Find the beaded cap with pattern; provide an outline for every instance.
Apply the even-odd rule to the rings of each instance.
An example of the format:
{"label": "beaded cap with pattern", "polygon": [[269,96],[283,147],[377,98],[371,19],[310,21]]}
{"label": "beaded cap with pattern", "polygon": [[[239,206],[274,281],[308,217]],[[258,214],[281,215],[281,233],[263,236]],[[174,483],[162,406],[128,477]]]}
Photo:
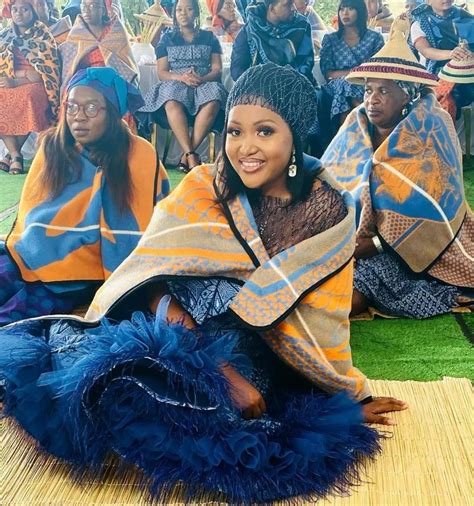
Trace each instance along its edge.
{"label": "beaded cap with pattern", "polygon": [[279,66],[273,63],[267,63],[249,68],[236,82],[229,95],[226,108],[226,124],[230,110],[237,105],[258,105],[271,110],[283,118],[290,128],[294,136],[296,136],[303,142],[307,136],[309,130],[316,120],[317,106],[315,89],[308,79],[289,66]]}

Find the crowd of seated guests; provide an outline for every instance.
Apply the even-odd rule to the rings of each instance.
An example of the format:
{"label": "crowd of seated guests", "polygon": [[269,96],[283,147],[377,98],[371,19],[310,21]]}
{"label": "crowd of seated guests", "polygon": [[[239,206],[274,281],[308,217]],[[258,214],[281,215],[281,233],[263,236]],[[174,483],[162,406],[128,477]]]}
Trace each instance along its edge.
{"label": "crowd of seated guests", "polygon": [[[252,66],[269,62],[291,66],[312,82],[318,102],[318,118],[313,131],[321,135],[316,145],[317,154],[321,154],[352,109],[362,103],[363,87],[349,82],[345,78],[352,68],[370,59],[385,43],[380,31],[387,31],[394,19],[389,6],[381,0],[340,0],[333,22],[335,29],[327,27],[317,12],[317,5],[311,0],[207,0],[208,27],[200,28],[199,2],[187,0],[186,6],[175,0],[150,0],[150,12],[156,7],[173,17],[173,27],[164,28],[154,40],[157,64],[157,83],[145,97],[145,105],[138,115],[144,134],[152,121],[171,129],[182,150],[179,168],[186,172],[200,163],[198,148],[211,130],[220,131],[227,90],[222,85],[222,51],[220,43],[233,43],[226,87]],[[8,151],[0,163],[0,169],[14,173],[22,173],[21,147],[30,132],[40,132],[53,122],[59,103],[52,93],[57,83],[61,90],[79,69],[97,66],[112,66],[127,82],[139,85],[139,71],[131,51],[131,37],[124,25],[120,0],[70,0],[64,9],[65,17],[56,18],[51,0],[22,0],[31,11],[31,18],[23,42],[36,38],[38,22],[48,30],[41,37],[49,39],[40,47],[47,52],[51,70],[42,77],[58,82],[44,87],[42,99],[37,100],[30,95],[21,103],[30,104],[28,111],[15,116],[15,122],[6,120],[13,111],[4,110],[0,133]],[[434,93],[455,121],[459,117],[460,109],[473,101],[473,84],[446,79],[441,71],[449,61],[462,61],[471,59],[474,46],[473,16],[464,9],[442,0],[431,0],[428,6],[423,0],[407,0],[403,16],[411,23],[409,44],[421,63],[442,78]],[[11,97],[35,90],[41,94],[41,71],[34,70],[27,60],[38,62],[27,50],[21,52],[17,49],[12,52],[9,69],[3,71],[0,89],[8,104],[17,103]],[[24,28],[19,27],[15,9],[11,26],[2,33],[3,58],[9,58],[8,40]],[[9,17],[9,5],[18,3],[5,0],[4,14]],[[181,20],[183,9],[190,11],[189,20]],[[135,130],[135,121],[128,114],[126,121]],[[317,124],[326,125],[322,133]],[[54,77],[59,68],[60,78]]]}
{"label": "crowd of seated guests", "polygon": [[[474,303],[474,217],[464,194],[461,150],[453,125],[457,108],[472,102],[474,18],[449,0],[430,0],[430,5],[407,2],[407,13],[394,21],[387,5],[371,0],[339,0],[335,30],[322,38],[319,64],[326,82],[319,83],[315,76],[315,34],[325,28],[308,1],[278,0],[208,0],[212,26],[202,29],[199,0],[168,2],[173,24],[155,42],[157,81],[143,98],[139,88],[140,70],[134,59],[129,34],[122,21],[119,3],[109,0],[72,0],[67,7],[76,18],[67,32],[52,34],[58,23],[47,0],[3,0],[3,16],[11,20],[0,36],[0,136],[8,151],[0,166],[8,174],[23,174],[22,146],[31,132],[41,132],[38,150],[25,181],[16,221],[5,241],[0,241],[0,327],[0,379],[6,387],[6,407],[47,451],[69,461],[97,465],[112,449],[152,477],[155,491],[181,482],[189,494],[202,489],[227,494],[231,503],[269,502],[298,495],[325,496],[357,480],[358,460],[378,453],[378,434],[361,423],[395,424],[383,413],[407,409],[406,403],[390,397],[372,397],[365,376],[352,364],[349,317],[373,307],[391,317],[426,318]],[[171,194],[167,174],[152,144],[132,131],[136,120],[140,126],[154,122],[172,130],[183,152],[177,168],[188,174]],[[223,133],[219,158],[214,165],[203,165],[197,150],[212,128]],[[230,73],[235,82],[229,91],[222,85],[222,48],[218,37],[233,41]],[[309,137],[317,133],[327,146],[321,160],[307,154]],[[84,303],[91,304],[84,319],[60,317]],[[386,44],[381,32],[392,23]]]}
{"label": "crowd of seated guests", "polygon": [[5,0],[3,6],[3,16],[11,19],[9,26],[0,33],[0,104],[0,136],[8,151],[0,165],[1,169],[12,174],[21,174],[24,170],[21,150],[30,132],[41,132],[53,124],[57,118],[60,96],[60,63],[57,42],[46,27],[39,19],[32,0]]}
{"label": "crowd of seated guests", "polygon": [[0,137],[6,148],[6,154],[0,162],[0,169],[11,174],[20,174],[24,172],[21,150],[30,133],[39,133],[55,123],[59,111],[60,95],[71,78],[80,69],[97,66],[111,66],[128,82],[138,83],[138,71],[131,52],[128,34],[118,18],[120,7],[107,0],[83,0],[79,5],[80,12],[72,26],[68,15],[57,20],[53,15],[53,6],[46,0],[4,0],[2,17],[12,20],[0,34],[0,90],[2,106],[0,114]]}

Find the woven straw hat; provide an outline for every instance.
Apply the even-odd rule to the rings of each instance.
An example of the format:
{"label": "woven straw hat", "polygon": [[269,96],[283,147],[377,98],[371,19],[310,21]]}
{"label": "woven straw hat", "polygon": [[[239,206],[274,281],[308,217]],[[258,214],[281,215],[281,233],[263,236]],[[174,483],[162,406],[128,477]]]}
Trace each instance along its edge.
{"label": "woven straw hat", "polygon": [[452,60],[445,65],[439,74],[440,79],[453,83],[470,84],[474,84],[474,56],[461,61]]}
{"label": "woven straw hat", "polygon": [[143,22],[154,23],[160,24],[164,22],[168,22],[172,25],[172,21],[161,6],[160,0],[155,0],[154,2],[147,10],[140,14],[133,14],[136,18]]}
{"label": "woven straw hat", "polygon": [[345,79],[350,82],[356,84],[364,84],[366,78],[373,78],[397,80],[419,83],[431,86],[437,86],[438,77],[427,71],[425,67],[419,63],[407,43],[407,36],[409,32],[409,24],[408,20],[398,18],[393,22],[390,34],[389,39],[381,50],[368,60],[359,66],[352,69]]}

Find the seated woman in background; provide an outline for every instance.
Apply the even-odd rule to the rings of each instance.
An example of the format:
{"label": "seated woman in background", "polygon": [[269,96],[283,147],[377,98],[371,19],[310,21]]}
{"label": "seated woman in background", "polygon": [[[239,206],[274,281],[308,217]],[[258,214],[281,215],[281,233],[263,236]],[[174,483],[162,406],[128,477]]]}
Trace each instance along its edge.
{"label": "seated woman in background", "polygon": [[311,27],[311,31],[320,31],[327,30],[327,27],[322,19],[317,13],[313,7],[315,0],[294,0],[294,4],[297,12],[302,15],[306,17]]}
{"label": "seated woman in background", "polygon": [[[163,35],[156,49],[158,76],[161,82],[151,89],[145,97],[145,105],[139,113],[151,113],[151,117],[164,127],[170,127],[183,151],[179,166],[180,171],[187,172],[201,163],[196,150],[211,130],[220,111],[224,110],[227,93],[221,82],[222,62],[221,56],[222,50],[216,37],[212,32],[200,29],[199,19],[200,11],[198,0],[177,0],[173,14],[174,29]],[[189,126],[192,121],[193,125],[192,135],[189,132]]]}
{"label": "seated woman in background", "polygon": [[131,51],[128,34],[113,8],[111,0],[82,0],[80,5],[81,13],[77,18],[65,42],[60,45],[60,51],[62,59],[62,86],[65,86],[77,71],[84,68],[108,66],[116,70],[123,79],[132,84],[138,84],[138,69]]}
{"label": "seated woman in background", "polygon": [[138,91],[126,83],[111,67],[79,70],[68,85],[65,105],[58,125],[45,133],[26,180],[20,201],[17,220],[0,251],[0,326],[22,319],[55,313],[67,313],[90,299],[99,283],[103,282],[133,250],[151,218],[155,202],[168,194],[169,186],[165,170],[158,164],[154,148],[144,139],[132,135],[121,119],[126,112],[140,106],[143,101]]}
{"label": "seated woman in background", "polygon": [[[67,4],[64,7],[62,13],[62,17],[69,17],[74,25],[77,16],[81,13],[81,6],[82,0],[69,0]],[[115,16],[119,18],[117,19],[123,20],[123,12],[121,4],[121,0],[110,0],[110,17]],[[148,0],[148,4],[152,2],[152,0]]]}
{"label": "seated woman in background", "polygon": [[47,0],[34,0],[35,9],[40,21],[44,23],[48,28],[51,34],[59,44],[65,41],[72,26],[69,16],[58,19],[54,18],[51,11],[51,3]]}
{"label": "seated woman in background", "polygon": [[406,42],[407,24],[402,32],[395,20],[393,37],[376,56],[351,72],[347,78],[354,82],[365,82],[364,107],[353,111],[323,157],[323,163],[340,184],[356,198],[358,209],[358,225],[352,314],[360,313],[370,305],[386,314],[413,318],[425,318],[450,311],[464,301],[472,300],[474,285],[474,217],[464,197],[462,158],[460,146],[448,114],[441,108],[430,88],[436,85],[437,78],[416,61]]}
{"label": "seated woman in background", "polygon": [[[474,17],[465,10],[453,5],[453,0],[430,0],[430,5],[424,4],[412,11],[413,22],[410,35],[411,41],[421,58],[420,60],[427,68],[431,72],[438,74],[445,64],[451,60],[460,61],[472,58],[474,49]],[[474,99],[474,84],[456,84],[442,80],[435,90],[436,95],[444,109],[449,112],[455,122],[458,108],[471,104]],[[460,43],[465,40],[466,45]]]}
{"label": "seated woman in background", "polygon": [[32,0],[4,0],[3,17],[12,18],[11,24],[0,33],[0,138],[5,143],[8,153],[0,163],[0,169],[13,174],[22,174],[24,170],[21,149],[30,132],[41,132],[50,126],[56,119],[59,103],[60,67],[57,44],[43,23],[39,21]]}
{"label": "seated woman in background", "polygon": [[367,28],[367,9],[364,0],[341,0],[338,9],[339,28],[337,32],[325,35],[323,39],[320,54],[321,71],[328,82],[323,88],[324,109],[329,117],[334,134],[340,125],[351,110],[362,102],[363,96],[363,87],[349,83],[345,78],[352,68],[361,64],[383,47],[384,41],[382,35]]}
{"label": "seated woman in background", "polygon": [[379,27],[388,32],[394,20],[394,18],[390,10],[388,3],[383,3],[383,0],[365,0],[368,11],[368,26],[372,28]]}
{"label": "seated woman in background", "polygon": [[178,482],[188,499],[195,493],[217,493],[231,504],[258,504],[304,496],[323,497],[334,491],[341,493],[357,480],[358,470],[378,450],[377,433],[361,422],[393,424],[383,413],[407,408],[403,402],[390,398],[371,398],[365,376],[352,365],[348,320],[352,287],[352,256],[354,248],[354,206],[348,193],[342,197],[317,159],[303,155],[302,145],[316,115],[316,102],[311,84],[293,69],[269,63],[250,68],[234,85],[226,108],[226,135],[220,161],[214,166],[200,166],[187,176],[168,198],[156,206],[154,217],[138,247],[97,293],[83,323],[62,321],[23,322],[0,332],[0,370],[6,378],[6,408],[48,452],[77,463],[97,465],[112,449],[130,463],[143,469],[156,495],[170,491]]}
{"label": "seated woman in background", "polygon": [[234,0],[206,0],[207,7],[212,18],[211,29],[216,36],[223,36],[226,38],[226,42],[233,42],[243,25],[240,21],[235,2]]}
{"label": "seated woman in background", "polygon": [[289,65],[313,82],[314,55],[311,28],[305,17],[296,13],[293,0],[266,0],[250,5],[247,9],[247,21],[237,37],[233,46],[231,62],[231,75],[235,82],[243,72],[252,66],[264,63],[271,62],[281,65]]}
{"label": "seated woman in background", "polygon": [[413,20],[412,16],[412,12],[419,6],[425,3],[425,0],[405,0],[404,7],[405,11],[401,13],[399,17],[403,19],[407,19],[410,23],[411,24]]}

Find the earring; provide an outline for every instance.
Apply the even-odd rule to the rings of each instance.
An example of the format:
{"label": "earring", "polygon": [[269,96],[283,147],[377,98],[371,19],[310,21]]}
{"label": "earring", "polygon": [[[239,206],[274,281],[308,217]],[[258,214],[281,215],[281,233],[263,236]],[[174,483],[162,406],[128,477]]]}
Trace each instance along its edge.
{"label": "earring", "polygon": [[296,176],[297,172],[297,167],[296,163],[295,150],[293,149],[291,161],[291,163],[288,168],[288,176],[292,178]]}
{"label": "earring", "polygon": [[405,117],[408,115],[408,108],[406,107],[405,106],[402,110],[402,116]]}

